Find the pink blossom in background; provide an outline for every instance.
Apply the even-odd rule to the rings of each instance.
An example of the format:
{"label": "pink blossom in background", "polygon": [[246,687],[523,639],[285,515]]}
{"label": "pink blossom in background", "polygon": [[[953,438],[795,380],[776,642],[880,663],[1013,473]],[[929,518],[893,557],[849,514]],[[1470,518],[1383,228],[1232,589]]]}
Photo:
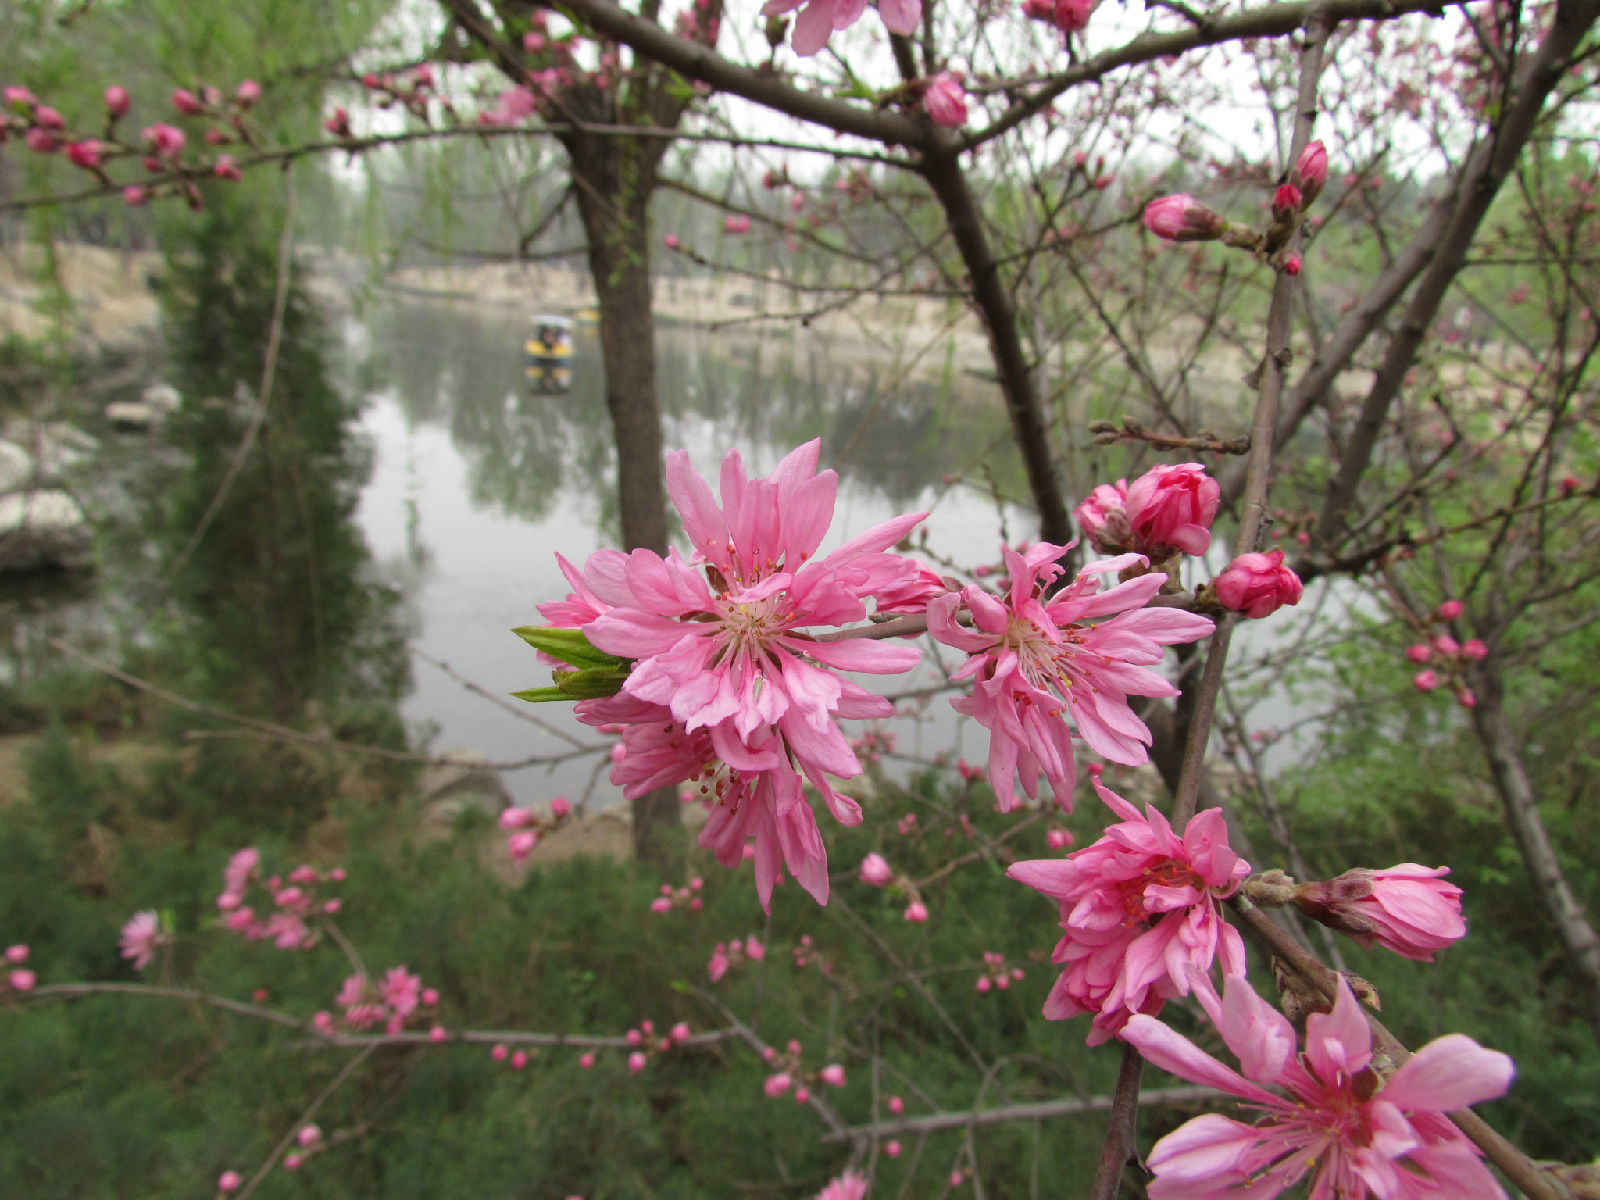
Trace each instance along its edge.
{"label": "pink blossom in background", "polygon": [[36,96],[26,87],[13,85],[5,87],[0,93],[6,105],[18,108],[30,108],[37,104]]}
{"label": "pink blossom in background", "polygon": [[193,93],[186,89],[178,88],[171,93],[171,101],[174,107],[181,113],[185,115],[196,115],[203,111],[203,107],[201,103]]}
{"label": "pink blossom in background", "polygon": [[784,1094],[789,1091],[793,1084],[792,1077],[786,1072],[777,1072],[767,1077],[764,1082],[763,1087],[765,1094],[769,1097],[775,1098]]}
{"label": "pink blossom in background", "polygon": [[846,1083],[846,1071],[840,1064],[829,1064],[823,1068],[818,1077],[824,1082],[834,1087],[844,1087]]}
{"label": "pink blossom in background", "polygon": [[1460,652],[1464,658],[1476,661],[1486,658],[1488,654],[1488,649],[1485,643],[1479,639],[1471,639],[1461,645]]}
{"label": "pink blossom in background", "polygon": [[49,106],[40,104],[36,107],[32,115],[33,122],[38,127],[55,132],[63,131],[66,127],[65,118],[56,110]]}
{"label": "pink blossom in background", "polygon": [[24,139],[26,145],[35,152],[47,154],[53,153],[60,149],[62,144],[61,139],[43,128],[35,127],[27,130]]}
{"label": "pink blossom in background", "polygon": [[308,1124],[300,1129],[296,1135],[296,1142],[303,1148],[310,1147],[319,1141],[322,1136],[319,1126],[312,1124]]}
{"label": "pink blossom in background", "polygon": [[958,128],[966,123],[968,116],[965,90],[959,78],[946,70],[929,80],[923,98],[923,104],[930,117],[936,124],[950,128]]}
{"label": "pink blossom in background", "polygon": [[884,887],[893,880],[893,871],[882,855],[877,852],[871,852],[864,858],[858,875],[862,882],[874,887]]}
{"label": "pink blossom in background", "polygon": [[[1101,578],[1146,561],[1134,554],[1091,563],[1069,585],[1049,596],[1046,591],[1065,571],[1057,562],[1068,548],[1041,542],[1022,553],[1008,549],[1004,555],[1011,585],[1004,601],[974,585],[929,603],[929,632],[938,640],[970,654],[953,678],[974,681],[971,694],[951,701],[956,711],[975,718],[990,732],[989,777],[1001,812],[1016,807],[1015,785],[1036,799],[1039,772],[1044,772],[1060,805],[1070,811],[1076,772],[1072,742],[1073,726],[1092,750],[1112,762],[1141,766],[1148,758],[1149,731],[1128,706],[1128,696],[1176,696],[1179,690],[1149,667],[1161,663],[1166,645],[1196,641],[1214,630],[1211,620],[1175,609],[1144,609],[1166,580],[1163,573],[1146,574],[1100,592]],[[960,606],[969,609],[974,624],[969,629],[956,620]]]}
{"label": "pink blossom in background", "polygon": [[1418,642],[1407,649],[1407,658],[1414,664],[1419,665],[1426,662],[1430,659],[1432,652],[1429,646]]}
{"label": "pink blossom in background", "polygon": [[94,139],[87,139],[83,141],[70,143],[66,146],[66,157],[75,165],[85,169],[94,169],[100,167],[102,146],[100,142]]}
{"label": "pink blossom in background", "polygon": [[[853,25],[866,11],[867,0],[768,0],[760,11],[763,16],[777,16],[803,8],[795,22],[791,42],[795,52],[804,56],[814,55],[825,45],[833,32]],[[908,35],[915,32],[921,19],[921,0],[879,0],[878,12],[885,26],[893,33]]]}
{"label": "pink blossom in background", "polygon": [[1461,889],[1441,878],[1449,873],[1449,867],[1428,868],[1412,862],[1381,870],[1354,869],[1328,881],[1300,885],[1295,894],[1295,905],[1314,919],[1348,935],[1368,949],[1375,943],[1396,953],[1419,961],[1432,962],[1434,952],[1447,948],[1467,933],[1460,902]]}
{"label": "pink blossom in background", "polygon": [[1458,619],[1464,613],[1464,606],[1461,601],[1452,599],[1442,602],[1437,609],[1437,614],[1442,620],[1451,621]]}
{"label": "pink blossom in background", "polygon": [[1064,933],[1051,958],[1066,967],[1043,1006],[1046,1018],[1060,1020],[1088,1012],[1093,1018],[1087,1044],[1095,1045],[1113,1038],[1136,1012],[1159,1012],[1165,1000],[1190,992],[1192,971],[1207,974],[1218,959],[1226,976],[1245,970],[1244,945],[1237,931],[1222,918],[1216,902],[1234,892],[1251,869],[1228,845],[1224,820],[1219,809],[1206,809],[1194,816],[1180,838],[1158,810],[1148,806],[1145,816],[1094,777],[1094,789],[1121,820],[1093,844],[1063,858],[1016,862],[1006,875],[1057,901]]}
{"label": "pink blossom in background", "polygon": [[217,1182],[217,1187],[220,1192],[230,1193],[239,1189],[243,1183],[243,1177],[238,1171],[228,1170],[220,1175]]}
{"label": "pink blossom in background", "polygon": [[1237,556],[1214,582],[1218,598],[1227,609],[1239,612],[1249,619],[1262,619],[1282,607],[1298,604],[1303,594],[1303,587],[1297,575],[1284,564],[1284,551],[1276,549],[1261,553],[1248,553]]}
{"label": "pink blossom in background", "polygon": [[259,83],[251,79],[246,79],[239,84],[235,92],[235,100],[242,107],[249,108],[260,100],[262,90]]}
{"label": "pink blossom in background", "polygon": [[153,960],[156,948],[162,941],[159,918],[155,910],[145,910],[137,913],[126,922],[121,931],[120,942],[122,957],[130,959],[135,970],[142,970]]}
{"label": "pink blossom in background", "polygon": [[1287,220],[1300,210],[1303,200],[1301,190],[1292,184],[1286,183],[1276,188],[1271,205],[1274,217],[1279,220]]}
{"label": "pink blossom in background", "polygon": [[1069,34],[1086,28],[1098,4],[1098,0],[1055,0],[1051,13],[1051,19],[1058,29]]}
{"label": "pink blossom in background", "polygon": [[865,1177],[848,1170],[828,1183],[814,1200],[863,1200],[867,1193],[868,1183]]}
{"label": "pink blossom in background", "polygon": [[1187,194],[1173,194],[1153,200],[1146,206],[1143,217],[1144,228],[1162,239],[1177,242],[1213,240],[1221,237],[1228,227],[1226,220]]}
{"label": "pink blossom in background", "polygon": [[175,157],[186,147],[187,138],[183,131],[164,123],[158,123],[142,130],[142,140],[158,157],[167,158]]}
{"label": "pink blossom in background", "polygon": [[840,669],[892,675],[914,667],[921,654],[915,647],[858,639],[835,642],[813,641],[811,630],[860,622],[878,593],[917,575],[919,565],[890,551],[926,514],[910,514],[879,524],[823,558],[813,558],[833,518],[837,474],[817,469],[821,441],[811,441],[786,456],[768,478],[749,479],[737,450],[722,461],[719,502],[682,450],[667,455],[667,487],[689,537],[691,553],[599,550],[586,563],[580,578],[594,616],[579,624],[593,646],[635,661],[619,695],[577,704],[577,715],[591,725],[623,725],[626,752],[609,776],[630,799],[667,784],[696,779],[715,806],[698,840],[728,866],[737,866],[753,844],[756,885],[764,907],[784,866],[822,904],[827,898],[826,854],[801,777],[820,793],[836,819],[850,826],[862,820],[858,803],[834,790],[829,777],[852,778],[863,769],[836,721],[892,715],[892,705],[837,674]]}
{"label": "pink blossom in background", "polygon": [[[1332,1013],[1312,1013],[1306,1020],[1305,1050],[1297,1056],[1294,1026],[1241,977],[1229,977],[1222,998],[1201,988],[1196,991],[1221,1037],[1241,1062],[1241,1076],[1150,1015],[1133,1015],[1121,1035],[1151,1063],[1182,1078],[1228,1092],[1264,1114],[1253,1126],[1212,1112],[1192,1120],[1155,1144],[1147,1162],[1156,1177],[1149,1187],[1150,1200],[1221,1200],[1246,1195],[1271,1198],[1314,1172],[1310,1195],[1345,1200],[1505,1200],[1502,1189],[1446,1114],[1505,1094],[1514,1073],[1511,1059],[1456,1033],[1429,1042],[1385,1080],[1372,1068],[1371,1029],[1343,978]],[[1280,1086],[1289,1096],[1269,1091],[1263,1084]]]}
{"label": "pink blossom in background", "polygon": [[1095,549],[1102,553],[1111,554],[1118,553],[1127,547],[1131,535],[1126,516],[1127,485],[1125,480],[1119,480],[1114,484],[1099,484],[1075,509],[1073,515],[1084,535]]}
{"label": "pink blossom in background", "polygon": [[906,908],[903,915],[907,922],[917,923],[926,922],[929,917],[929,912],[922,900],[913,900]]}
{"label": "pink blossom in background", "polygon": [[7,948],[4,954],[4,958],[7,963],[13,965],[20,965],[28,960],[30,953],[29,947],[22,944],[15,944]]}
{"label": "pink blossom in background", "polygon": [[1190,555],[1204,554],[1210,545],[1210,528],[1220,503],[1220,485],[1197,463],[1156,465],[1129,485],[1126,508],[1127,518],[1135,544],[1128,548],[1159,562],[1180,551]]}
{"label": "pink blossom in background", "polygon": [[1416,689],[1422,691],[1430,691],[1438,688],[1442,681],[1435,671],[1426,669],[1413,676],[1413,684]]}
{"label": "pink blossom in background", "polygon": [[728,216],[724,222],[724,228],[727,233],[738,235],[748,233],[751,227],[751,220],[748,215],[738,214]]}
{"label": "pink blossom in background", "polygon": [[20,968],[10,972],[7,978],[10,987],[15,990],[21,992],[32,990],[36,983],[36,974],[31,970]]}
{"label": "pink blossom in background", "polygon": [[420,1000],[421,981],[419,976],[409,973],[403,965],[387,970],[380,988],[382,1000],[400,1016],[408,1016],[417,1009]]}

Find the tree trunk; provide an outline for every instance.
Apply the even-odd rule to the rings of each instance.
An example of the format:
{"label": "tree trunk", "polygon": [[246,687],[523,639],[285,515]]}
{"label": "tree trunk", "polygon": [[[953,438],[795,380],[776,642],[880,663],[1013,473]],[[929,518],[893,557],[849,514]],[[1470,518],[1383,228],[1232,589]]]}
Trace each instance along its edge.
{"label": "tree trunk", "polygon": [[[654,185],[654,159],[639,144],[625,139],[573,134],[564,139],[571,160],[577,201],[587,236],[590,271],[596,291],[606,399],[616,446],[621,534],[625,549],[646,548],[664,555],[668,548],[662,441],[656,383],[650,265],[649,207]],[[631,802],[635,857],[665,867],[677,858],[682,814],[674,787],[649,792]]]}

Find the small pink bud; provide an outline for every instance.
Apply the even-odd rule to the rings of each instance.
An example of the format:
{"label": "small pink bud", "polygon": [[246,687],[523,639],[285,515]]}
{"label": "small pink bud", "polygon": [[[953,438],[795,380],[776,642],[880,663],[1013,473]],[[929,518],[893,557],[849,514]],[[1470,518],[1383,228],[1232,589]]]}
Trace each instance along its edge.
{"label": "small pink bud", "polygon": [[976,982],[976,990],[982,993],[986,993],[991,990],[993,983],[989,976],[980,976]]}
{"label": "small pink bud", "polygon": [[1284,263],[1284,270],[1286,274],[1292,277],[1300,274],[1303,267],[1303,261],[1301,256],[1297,254],[1290,254]]}
{"label": "small pink bud", "polygon": [[260,84],[251,79],[246,79],[239,84],[235,93],[235,100],[242,108],[249,108],[259,101],[262,94]]}
{"label": "small pink bud", "polygon": [[1275,191],[1271,205],[1274,218],[1281,221],[1290,219],[1301,209],[1303,197],[1300,189],[1290,182],[1279,186]]}
{"label": "small pink bud", "polygon": [[36,98],[30,90],[21,86],[12,85],[6,87],[1,94],[7,106],[25,109],[31,108],[37,104]]}
{"label": "small pink bud", "polygon": [[218,1191],[224,1193],[231,1193],[239,1189],[244,1182],[241,1174],[234,1170],[227,1170],[220,1175],[217,1182]]}
{"label": "small pink bud", "polygon": [[131,99],[127,90],[120,86],[114,85],[105,89],[104,100],[109,115],[113,118],[119,118],[127,113],[130,107]]}
{"label": "small pink bud", "polygon": [[789,1091],[793,1084],[792,1078],[785,1072],[778,1072],[767,1077],[763,1085],[765,1093],[768,1097],[778,1097]]}
{"label": "small pink bud", "polygon": [[920,899],[912,901],[904,911],[904,919],[909,922],[927,922],[929,915],[928,910]]}
{"label": "small pink bud", "polygon": [[507,842],[507,848],[513,863],[520,863],[530,857],[539,839],[538,832],[531,830],[522,830],[511,835]]}
{"label": "small pink bud", "polygon": [[185,115],[197,115],[203,111],[203,106],[195,94],[186,89],[178,88],[171,95],[171,101],[174,107],[181,113]]}
{"label": "small pink bud", "polygon": [[1443,620],[1450,621],[1458,619],[1464,611],[1464,604],[1458,600],[1447,600],[1439,605],[1436,611],[1438,616]]}
{"label": "small pink bud", "polygon": [[1479,661],[1487,657],[1488,649],[1485,643],[1479,639],[1471,639],[1461,645],[1460,651],[1463,657],[1470,660]]}
{"label": "small pink bud", "polygon": [[512,1054],[509,1061],[512,1071],[521,1071],[526,1067],[528,1060],[528,1056],[525,1051],[519,1050]]}
{"label": "small pink bud", "polygon": [[509,1048],[503,1044],[495,1044],[491,1050],[491,1056],[494,1061],[505,1061],[509,1055]]}
{"label": "small pink bud", "polygon": [[1050,828],[1046,834],[1047,845],[1050,849],[1059,851],[1072,845],[1074,840],[1073,835],[1068,830],[1057,828]]}
{"label": "small pink bud", "polygon": [[895,1158],[899,1156],[902,1150],[901,1143],[897,1140],[891,1140],[886,1142],[883,1148],[887,1157],[891,1158]]}
{"label": "small pink bud", "polygon": [[846,1073],[841,1064],[829,1064],[823,1068],[819,1075],[822,1081],[833,1087],[843,1087],[846,1083]]}
{"label": "small pink bud", "polygon": [[1469,688],[1462,688],[1457,695],[1458,703],[1464,708],[1471,709],[1475,707],[1477,703],[1475,693]]}
{"label": "small pink bud", "polygon": [[935,124],[948,128],[960,128],[967,122],[968,114],[965,91],[961,79],[946,70],[929,81],[923,95],[923,106]]}
{"label": "small pink bud", "polygon": [[1144,212],[1143,223],[1150,232],[1163,239],[1181,242],[1213,240],[1221,237],[1228,227],[1227,223],[1221,216],[1197,202],[1186,193],[1161,197],[1150,202]]}
{"label": "small pink bud", "polygon": [[724,228],[727,233],[734,234],[743,234],[748,233],[751,227],[751,221],[749,216],[741,214],[727,216],[724,222]]}
{"label": "small pink bud", "polygon": [[679,237],[673,233],[669,233],[664,236],[664,243],[668,249],[677,251],[681,245]]}
{"label": "small pink bud", "polygon": [[670,1034],[671,1041],[681,1044],[687,1042],[691,1036],[690,1026],[685,1022],[678,1022],[671,1027]]}
{"label": "small pink bud", "polygon": [[308,1124],[300,1129],[296,1136],[296,1142],[302,1147],[310,1147],[321,1139],[322,1134],[319,1127],[314,1124]]}
{"label": "small pink bud", "polygon": [[647,1055],[642,1051],[635,1051],[628,1056],[627,1065],[630,1072],[635,1073],[641,1072],[647,1064],[648,1060]]}
{"label": "small pink bud", "polygon": [[289,1171],[294,1171],[298,1170],[304,1161],[301,1155],[294,1153],[289,1153],[283,1160],[283,1168]]}
{"label": "small pink bud", "polygon": [[7,948],[4,954],[5,961],[13,965],[20,965],[28,960],[30,952],[28,945],[16,944]]}
{"label": "small pink bud", "polygon": [[1460,647],[1454,638],[1442,633],[1433,639],[1433,648],[1439,653],[1447,656],[1459,653]]}
{"label": "small pink bud", "polygon": [[587,1070],[593,1067],[595,1060],[595,1055],[593,1051],[586,1051],[580,1056],[578,1061],[580,1068]]}
{"label": "small pink bud", "polygon": [[440,997],[438,990],[432,987],[423,989],[420,993],[420,1003],[424,1006],[431,1007],[438,1004]]}
{"label": "small pink bud", "polygon": [[1214,582],[1218,600],[1226,607],[1252,619],[1258,619],[1269,615],[1285,605],[1297,605],[1303,594],[1303,586],[1293,571],[1284,564],[1283,550],[1275,549],[1264,553],[1249,553],[1238,556]]}
{"label": "small pink bud", "polygon": [[871,852],[864,859],[860,868],[859,877],[862,882],[874,887],[886,887],[894,877],[891,867],[879,852]]}
{"label": "small pink bud", "polygon": [[36,983],[36,974],[31,970],[23,968],[12,971],[7,978],[11,988],[19,992],[24,992],[32,990]]}
{"label": "small pink bud", "polygon": [[58,132],[66,129],[66,121],[58,111],[47,105],[38,105],[33,112],[33,121],[36,126],[53,131]]}
{"label": "small pink bud", "polygon": [[33,151],[44,154],[53,153],[60,149],[62,143],[54,134],[40,127],[34,127],[27,130],[24,139],[26,145]]}
{"label": "small pink bud", "polygon": [[1419,665],[1425,663],[1430,659],[1432,652],[1429,646],[1425,644],[1420,643],[1410,646],[1406,653],[1409,660],[1414,664]]}
{"label": "small pink bud", "polygon": [[794,1093],[794,1100],[799,1104],[804,1104],[808,1102],[811,1095],[809,1090],[806,1086],[801,1086],[796,1089]]}
{"label": "small pink bud", "polygon": [[571,813],[572,809],[571,802],[564,797],[556,797],[551,800],[550,809],[552,817],[556,820],[565,820]]}
{"label": "small pink bud", "polygon": [[651,911],[657,914],[664,914],[672,910],[672,901],[664,897],[658,897],[651,902],[650,907]]}
{"label": "small pink bud", "polygon": [[1303,149],[1296,162],[1295,171],[1299,178],[1305,204],[1309,205],[1325,185],[1328,175],[1328,153],[1323,143],[1319,140],[1313,140]]}
{"label": "small pink bud", "polygon": [[904,1111],[904,1101],[899,1095],[892,1095],[887,1102],[887,1106],[890,1112],[897,1115]]}
{"label": "small pink bud", "polygon": [[447,1032],[443,1026],[435,1025],[429,1029],[429,1037],[432,1042],[437,1043],[443,1043],[447,1038]]}
{"label": "small pink bud", "polygon": [[1414,676],[1413,683],[1416,689],[1422,691],[1429,691],[1437,689],[1441,683],[1439,677],[1432,669],[1421,671]]}

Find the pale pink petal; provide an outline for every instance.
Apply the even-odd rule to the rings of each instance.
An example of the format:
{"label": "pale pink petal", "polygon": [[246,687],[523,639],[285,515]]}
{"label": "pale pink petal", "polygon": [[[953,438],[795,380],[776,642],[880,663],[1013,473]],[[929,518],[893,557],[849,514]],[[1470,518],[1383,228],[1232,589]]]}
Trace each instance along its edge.
{"label": "pale pink petal", "polygon": [[1191,1082],[1213,1087],[1241,1098],[1274,1107],[1283,1104],[1279,1098],[1233,1071],[1155,1018],[1135,1013],[1120,1034],[1124,1040],[1135,1046],[1145,1058],[1158,1067]]}
{"label": "pale pink petal", "polygon": [[1514,1064],[1508,1055],[1482,1047],[1466,1035],[1452,1034],[1437,1039],[1422,1047],[1389,1078],[1381,1093],[1383,1099],[1403,1109],[1451,1111],[1499,1097],[1508,1090],[1514,1075]]}
{"label": "pale pink petal", "polygon": [[915,32],[921,20],[921,0],[879,0],[879,13],[884,24],[891,32],[902,35],[909,35]]}

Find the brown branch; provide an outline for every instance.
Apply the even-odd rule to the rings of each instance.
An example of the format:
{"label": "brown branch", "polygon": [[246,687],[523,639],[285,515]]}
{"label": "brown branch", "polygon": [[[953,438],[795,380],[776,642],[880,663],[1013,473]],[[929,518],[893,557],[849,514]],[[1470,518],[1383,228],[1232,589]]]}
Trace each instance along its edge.
{"label": "brown branch", "polygon": [[[877,1139],[904,1134],[922,1135],[943,1130],[1108,1111],[1114,1100],[1109,1095],[1024,1103],[961,1112],[940,1112],[881,1121],[824,1135],[823,1142],[853,1141],[869,1138]],[[1222,1093],[1202,1085],[1153,1090],[1143,1094],[1146,1103],[1181,1105],[1221,1097]]]}
{"label": "brown branch", "polygon": [[1247,455],[1250,451],[1253,439],[1247,434],[1225,439],[1203,430],[1195,436],[1189,437],[1161,434],[1147,430],[1133,418],[1124,416],[1120,426],[1110,421],[1095,421],[1090,424],[1089,430],[1094,436],[1094,444],[1107,445],[1126,440],[1143,442],[1162,449],[1195,451],[1231,455]]}

